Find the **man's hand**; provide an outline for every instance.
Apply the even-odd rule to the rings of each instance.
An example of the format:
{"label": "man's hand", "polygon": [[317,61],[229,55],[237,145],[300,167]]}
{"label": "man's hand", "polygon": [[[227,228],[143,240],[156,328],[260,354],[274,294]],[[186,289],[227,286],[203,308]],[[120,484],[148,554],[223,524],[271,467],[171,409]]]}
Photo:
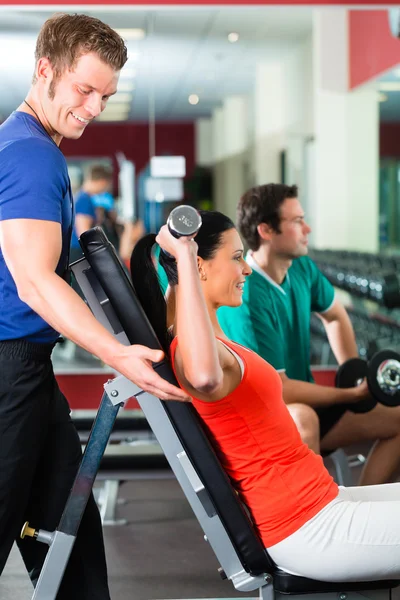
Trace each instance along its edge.
{"label": "man's hand", "polygon": [[355,387],[350,389],[353,393],[351,394],[352,396],[350,400],[350,403],[354,402],[355,403],[364,400],[369,397],[371,396],[369,389],[367,380],[363,378],[363,380],[360,384]]}
{"label": "man's hand", "polygon": [[141,345],[131,345],[133,346],[124,347],[122,352],[113,362],[113,367],[143,390],[163,400],[190,401],[190,397],[180,388],[171,384],[158,375],[153,368],[152,363],[159,363],[164,357],[164,352],[161,350],[154,350]]}

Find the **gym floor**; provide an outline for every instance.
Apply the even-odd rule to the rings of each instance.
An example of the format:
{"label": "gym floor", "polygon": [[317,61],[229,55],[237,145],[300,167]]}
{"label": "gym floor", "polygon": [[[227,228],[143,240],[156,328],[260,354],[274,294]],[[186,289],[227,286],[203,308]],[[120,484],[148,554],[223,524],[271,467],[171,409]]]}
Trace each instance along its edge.
{"label": "gym floor", "polygon": [[[221,580],[217,572],[219,565],[212,550],[204,540],[202,532],[192,511],[172,473],[169,479],[139,479],[121,484],[119,496],[126,502],[117,506],[117,518],[126,518],[129,524],[121,526],[105,526],[104,531],[112,600],[155,600],[213,598],[232,598],[254,597],[256,593],[238,594],[229,582]],[[0,600],[31,600],[33,590],[18,551],[15,546],[0,580]],[[365,453],[367,448],[355,447],[350,449],[351,454],[358,452]],[[354,469],[354,476],[356,481],[359,469]],[[400,600],[400,595],[397,591],[394,600]]]}
{"label": "gym floor", "polygon": [[[221,579],[217,572],[219,565],[212,550],[204,540],[202,532],[176,480],[172,478],[165,480],[140,480],[125,482],[120,489],[120,496],[127,502],[118,506],[118,518],[127,518],[128,524],[124,526],[108,526],[104,529],[111,595],[112,600],[153,600],[211,598],[238,598],[255,596],[255,594],[237,594],[230,583]],[[33,590],[18,551],[15,546],[0,580],[0,600],[31,600]]]}

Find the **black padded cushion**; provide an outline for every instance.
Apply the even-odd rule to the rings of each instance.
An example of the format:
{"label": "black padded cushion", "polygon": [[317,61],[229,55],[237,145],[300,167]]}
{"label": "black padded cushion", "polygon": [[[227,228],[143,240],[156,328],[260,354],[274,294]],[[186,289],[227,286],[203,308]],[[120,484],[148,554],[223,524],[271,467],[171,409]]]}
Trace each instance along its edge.
{"label": "black padded cushion", "polygon": [[[188,403],[169,401],[162,404],[184,448],[206,489],[245,570],[254,576],[273,571],[274,565],[255,532],[251,523],[217,458],[203,430],[195,409]],[[159,343],[137,298],[130,280],[113,248],[101,228],[97,227],[82,234],[80,242],[84,254],[113,308],[131,344],[140,344],[155,348],[160,348]],[[177,383],[169,363],[163,362],[156,367],[160,375],[171,383]]]}
{"label": "black padded cushion", "polygon": [[293,575],[279,569],[276,569],[273,575],[274,581],[274,587],[275,591],[285,594],[296,594],[317,593],[361,591],[367,590],[390,589],[398,586],[400,581],[396,580],[385,580],[366,582],[323,582]]}

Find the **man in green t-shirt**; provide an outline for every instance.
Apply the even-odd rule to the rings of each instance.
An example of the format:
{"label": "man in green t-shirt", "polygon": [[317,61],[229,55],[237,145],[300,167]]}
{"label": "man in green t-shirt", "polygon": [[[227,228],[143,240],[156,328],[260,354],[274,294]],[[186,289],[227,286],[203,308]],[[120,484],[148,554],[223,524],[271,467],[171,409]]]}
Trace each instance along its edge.
{"label": "man in green t-shirt", "polygon": [[282,379],[284,399],[305,442],[316,451],[328,451],[362,441],[377,440],[362,471],[360,484],[368,485],[389,482],[400,467],[400,408],[389,408],[379,404],[369,413],[357,414],[348,410],[350,404],[358,402],[369,395],[366,381],[356,388],[342,389],[318,385],[313,382],[310,366],[310,317],[312,312],[317,313],[325,327],[331,347],[339,364],[358,355],[355,337],[351,322],[344,307],[335,296],[334,289],[307,255],[307,245],[310,228],[305,221],[304,213],[298,198],[298,187],[279,184],[269,184],[252,188],[242,196],[238,208],[238,229],[250,249],[245,259],[254,270],[245,283],[242,306],[235,308],[221,307],[218,312],[219,323],[229,338],[254,350],[277,369]]}

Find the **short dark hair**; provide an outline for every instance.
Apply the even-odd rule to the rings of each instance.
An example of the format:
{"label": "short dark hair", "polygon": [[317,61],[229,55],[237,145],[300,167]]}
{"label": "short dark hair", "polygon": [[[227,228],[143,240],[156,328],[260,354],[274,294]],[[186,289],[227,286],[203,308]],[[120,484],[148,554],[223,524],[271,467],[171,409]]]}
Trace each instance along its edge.
{"label": "short dark hair", "polygon": [[295,185],[290,186],[283,184],[274,184],[270,183],[252,188],[242,195],[237,208],[237,224],[241,235],[246,242],[250,249],[254,251],[258,249],[260,245],[260,237],[257,230],[258,225],[262,223],[268,224],[275,232],[280,233],[280,208],[284,201],[289,198],[296,198],[298,195],[298,187]]}
{"label": "short dark hair", "polygon": [[87,170],[85,178],[91,181],[108,180],[108,181],[112,180],[112,172],[110,168],[104,165],[100,164],[92,164]]}
{"label": "short dark hair", "polygon": [[[127,49],[121,36],[108,25],[96,18],[81,14],[70,14],[60,13],[52,16],[43,24],[36,43],[35,56],[36,63],[43,57],[48,58],[55,72],[55,79],[59,78],[66,68],[72,69],[82,55],[92,52],[98,55],[100,59],[115,70],[119,72],[127,61]],[[36,83],[36,75],[34,75],[32,83]]]}

